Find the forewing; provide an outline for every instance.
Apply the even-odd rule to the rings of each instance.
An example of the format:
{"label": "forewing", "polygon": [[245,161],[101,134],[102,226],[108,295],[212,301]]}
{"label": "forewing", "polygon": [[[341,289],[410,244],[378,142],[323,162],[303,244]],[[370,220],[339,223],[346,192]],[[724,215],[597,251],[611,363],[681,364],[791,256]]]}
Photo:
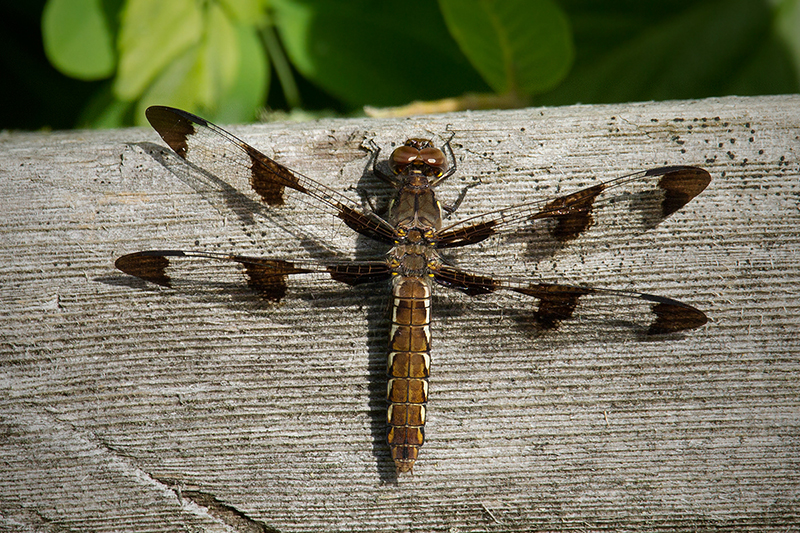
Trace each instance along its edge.
{"label": "forewing", "polygon": [[389,224],[373,214],[363,213],[357,203],[331,189],[280,164],[220,127],[188,112],[166,106],[152,106],[146,110],[146,117],[153,127],[176,154],[190,163],[231,185],[238,190],[270,206],[284,205],[286,188],[292,189],[314,200],[322,208],[332,212],[354,230],[378,241],[391,243],[395,240],[394,230]]}
{"label": "forewing", "polygon": [[711,180],[709,173],[700,167],[682,166],[657,168],[632,174],[606,182],[551,200],[541,200],[494,211],[468,218],[442,229],[437,236],[437,248],[456,247],[476,243],[497,234],[508,233],[541,226],[551,239],[563,243],[577,238],[591,227],[600,213],[606,212],[611,215],[610,222],[617,230],[636,234],[653,227],[685,205],[706,188]]}

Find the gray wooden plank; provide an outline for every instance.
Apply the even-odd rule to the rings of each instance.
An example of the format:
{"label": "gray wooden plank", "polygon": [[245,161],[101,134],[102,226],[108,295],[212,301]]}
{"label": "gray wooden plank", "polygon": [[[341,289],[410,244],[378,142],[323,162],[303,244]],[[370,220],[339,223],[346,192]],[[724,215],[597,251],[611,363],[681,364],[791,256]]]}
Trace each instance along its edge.
{"label": "gray wooden plank", "polygon": [[163,147],[155,132],[143,130],[5,133],[0,138],[0,204],[5,207],[0,242],[0,356],[3,386],[0,391],[0,523],[11,530],[156,531],[190,530],[337,531],[721,530],[780,531],[798,527],[800,385],[798,303],[800,244],[800,99],[797,95],[462,113],[398,120],[353,119],[231,128],[238,135],[291,167],[353,196],[376,185],[364,171],[366,137],[385,147],[411,136],[452,132],[460,171],[440,193],[449,198],[478,177],[457,217],[546,196],[640,169],[669,164],[700,164],[712,173],[709,189],[651,232],[620,241],[611,228],[535,264],[523,243],[486,242],[456,254],[460,264],[481,269],[653,292],[685,300],[706,311],[712,321],[700,330],[663,340],[642,339],[608,309],[590,309],[555,332],[531,338],[509,310],[522,303],[494,295],[476,300],[439,290],[436,300],[428,438],[413,476],[395,480],[384,442],[383,383],[387,296],[369,288],[338,291],[329,286],[274,307],[218,286],[182,292],[144,285],[114,270],[112,261],[122,253],[151,248],[193,248],[309,258],[320,240],[347,254],[365,258],[371,250],[331,216],[290,208],[247,216],[209,183],[173,161],[162,165]]}

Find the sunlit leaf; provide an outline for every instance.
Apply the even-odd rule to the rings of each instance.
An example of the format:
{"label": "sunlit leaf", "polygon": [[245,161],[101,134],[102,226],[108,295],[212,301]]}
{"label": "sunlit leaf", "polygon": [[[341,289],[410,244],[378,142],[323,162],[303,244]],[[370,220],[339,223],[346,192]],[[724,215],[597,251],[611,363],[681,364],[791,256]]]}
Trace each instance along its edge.
{"label": "sunlit leaf", "polygon": [[97,94],[96,96],[84,110],[79,121],[78,127],[109,128],[119,128],[128,125],[128,116],[130,112],[132,104],[129,102],[124,102],[113,98],[110,89]]}
{"label": "sunlit leaf", "polygon": [[234,78],[239,70],[240,56],[238,37],[234,25],[218,3],[211,3],[208,7],[205,20],[205,31],[201,44],[200,55],[197,66],[201,71],[202,81],[198,88],[198,99],[204,108],[214,107],[221,95],[225,93],[234,82]]}
{"label": "sunlit leaf", "polygon": [[257,25],[260,20],[265,16],[265,8],[270,0],[218,0],[220,4],[233,21],[251,25]]}
{"label": "sunlit leaf", "polygon": [[200,59],[200,44],[194,46],[172,61],[163,69],[138,101],[134,119],[137,125],[145,125],[144,110],[151,105],[165,105],[182,108],[192,111],[197,111],[203,106],[198,97],[198,88],[202,81],[202,70],[198,66]]}
{"label": "sunlit leaf", "polygon": [[145,89],[168,65],[179,57],[183,57],[190,48],[197,45],[202,37],[203,23],[200,8],[195,0],[129,0],[123,12],[119,39],[120,61],[117,78],[114,87],[115,92],[121,100],[133,100],[139,97]]}
{"label": "sunlit leaf", "polygon": [[225,123],[249,121],[255,117],[257,108],[264,105],[269,85],[269,62],[262,44],[258,37],[256,30],[250,27],[239,27],[236,33],[239,47],[240,59],[238,63],[238,71],[233,74],[233,83],[221,96],[217,106],[218,112],[211,118],[215,121]]}
{"label": "sunlit leaf", "polygon": [[208,119],[229,122],[239,122],[252,119],[258,106],[263,102],[266,89],[267,62],[254,28],[247,26],[235,26],[218,6],[210,6],[203,39],[165,67],[146,91],[137,105],[136,116],[137,123],[144,123],[144,110],[151,105],[170,105],[201,114]]}
{"label": "sunlit leaf", "polygon": [[101,0],[49,0],[45,6],[42,18],[42,30],[45,52],[50,62],[63,73],[69,76],[84,80],[96,80],[106,78],[113,74],[115,65],[115,56],[110,26],[102,9]]}

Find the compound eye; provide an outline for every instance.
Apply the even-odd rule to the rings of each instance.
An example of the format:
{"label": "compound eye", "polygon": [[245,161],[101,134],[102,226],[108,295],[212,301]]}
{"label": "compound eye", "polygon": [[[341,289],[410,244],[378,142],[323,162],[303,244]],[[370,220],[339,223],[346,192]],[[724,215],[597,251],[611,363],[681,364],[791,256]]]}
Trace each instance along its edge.
{"label": "compound eye", "polygon": [[420,158],[430,167],[436,169],[437,175],[440,175],[447,170],[448,164],[444,153],[440,149],[431,147],[430,148],[426,148],[420,151]]}
{"label": "compound eye", "polygon": [[402,172],[407,166],[420,159],[420,152],[415,148],[404,145],[394,150],[389,161],[389,165],[393,173],[398,174]]}

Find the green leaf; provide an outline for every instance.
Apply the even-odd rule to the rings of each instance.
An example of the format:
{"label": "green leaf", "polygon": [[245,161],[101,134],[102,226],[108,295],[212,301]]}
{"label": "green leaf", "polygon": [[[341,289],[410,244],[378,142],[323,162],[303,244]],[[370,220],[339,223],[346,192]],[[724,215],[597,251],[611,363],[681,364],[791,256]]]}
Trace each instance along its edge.
{"label": "green leaf", "polygon": [[202,36],[203,26],[202,14],[198,3],[194,0],[129,0],[123,12],[119,40],[120,64],[114,86],[115,95],[122,100],[136,100],[149,84],[171,63],[179,58],[184,58],[190,48],[197,46]]}
{"label": "green leaf", "polygon": [[83,80],[97,80],[109,77],[113,74],[116,60],[114,51],[110,25],[107,20],[100,0],[48,0],[42,15],[42,31],[45,52],[50,62],[60,71],[66,75]]}
{"label": "green leaf", "polygon": [[427,0],[389,0],[378,2],[370,0],[273,0],[274,20],[283,45],[294,66],[307,78],[344,102],[352,106],[373,105],[379,106],[403,104],[415,99],[433,99],[459,95],[471,91],[486,91],[487,87],[460,51],[447,30],[436,4]]}
{"label": "green leaf", "polygon": [[578,102],[596,103],[698,98],[731,94],[776,94],[798,92],[797,72],[785,47],[776,40],[771,8],[762,0],[672,0],[668,2],[616,2],[598,3],[592,0],[562,1],[573,23],[577,54],[574,68],[558,88],[536,99],[538,105],[560,105]]}
{"label": "green leaf", "polygon": [[232,85],[240,63],[239,45],[235,27],[230,19],[218,3],[210,3],[208,8],[206,16],[204,37],[201,42],[200,53],[197,66],[201,71],[201,83],[197,88],[198,100],[204,108],[213,108],[220,97]]}
{"label": "green leaf", "polygon": [[237,71],[233,74],[233,84],[221,96],[218,103],[218,112],[211,118],[215,121],[225,123],[252,121],[255,117],[257,108],[264,105],[269,86],[269,59],[255,29],[250,27],[239,27],[237,34],[240,53],[240,58]]}
{"label": "green leaf", "polygon": [[167,105],[181,108],[197,112],[203,107],[198,95],[202,90],[198,89],[202,82],[202,69],[197,65],[200,61],[200,46],[196,45],[169,63],[160,73],[137,102],[135,117],[135,123],[140,126],[145,124],[144,110],[151,105]]}
{"label": "green leaf", "polygon": [[780,4],[775,15],[775,24],[777,33],[779,37],[786,46],[792,58],[796,72],[800,72],[800,1],[796,0],[784,0]]}
{"label": "green leaf", "polygon": [[257,24],[261,19],[265,18],[265,14],[268,0],[218,0],[220,4],[233,21],[250,25]]}
{"label": "green leaf", "polygon": [[205,31],[201,40],[170,63],[161,71],[138,103],[135,116],[137,123],[144,123],[144,109],[153,104],[170,105],[198,113],[209,119],[230,122],[240,122],[252,119],[258,106],[264,101],[267,85],[267,60],[254,28],[249,26],[235,25],[219,5],[211,4],[208,8]]}
{"label": "green leaf", "polygon": [[130,117],[132,105],[130,102],[123,102],[114,98],[111,89],[111,83],[107,82],[98,90],[81,111],[81,114],[77,123],[77,127],[82,128],[118,128],[130,125]]}
{"label": "green leaf", "polygon": [[458,43],[465,54],[487,82],[498,93],[514,92],[525,95],[538,93],[553,87],[565,77],[571,65],[574,53],[568,21],[561,9],[551,0],[439,0],[439,4],[450,32]]}

